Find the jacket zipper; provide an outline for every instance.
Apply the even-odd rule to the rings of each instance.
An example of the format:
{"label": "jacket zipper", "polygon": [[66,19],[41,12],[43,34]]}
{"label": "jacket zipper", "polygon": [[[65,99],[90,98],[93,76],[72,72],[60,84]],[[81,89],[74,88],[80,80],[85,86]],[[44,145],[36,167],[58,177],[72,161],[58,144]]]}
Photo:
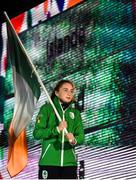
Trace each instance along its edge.
{"label": "jacket zipper", "polygon": [[[63,167],[64,163],[64,137],[65,133],[63,129],[62,134],[62,140],[61,153],[61,167]],[[61,104],[60,102],[60,104],[63,114],[62,120],[64,121],[65,119],[65,112],[68,108],[67,107],[64,111]]]}
{"label": "jacket zipper", "polygon": [[[61,154],[61,168],[63,166],[64,162],[64,129],[62,132],[62,141]],[[63,119],[62,119],[64,122],[64,114],[65,112],[63,110]]]}

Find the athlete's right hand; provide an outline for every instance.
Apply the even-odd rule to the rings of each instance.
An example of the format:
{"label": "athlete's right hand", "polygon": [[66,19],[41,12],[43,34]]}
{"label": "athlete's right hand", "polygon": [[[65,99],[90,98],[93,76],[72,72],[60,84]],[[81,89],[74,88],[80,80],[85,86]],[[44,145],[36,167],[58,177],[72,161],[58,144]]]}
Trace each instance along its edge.
{"label": "athlete's right hand", "polygon": [[60,132],[64,130],[66,127],[67,129],[67,122],[66,121],[62,121],[62,123],[61,121],[58,127],[58,128]]}

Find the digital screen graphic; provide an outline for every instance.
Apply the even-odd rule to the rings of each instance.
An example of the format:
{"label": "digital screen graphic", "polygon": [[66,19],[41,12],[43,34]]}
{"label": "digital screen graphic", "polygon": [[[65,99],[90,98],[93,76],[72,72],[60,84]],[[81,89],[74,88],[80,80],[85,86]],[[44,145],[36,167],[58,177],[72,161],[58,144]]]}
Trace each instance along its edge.
{"label": "digital screen graphic", "polygon": [[[136,20],[136,5],[135,1],[111,0],[112,1],[102,0],[87,0],[76,4],[72,7],[68,9],[42,21],[34,25],[34,20],[30,22],[28,27],[18,34],[22,42],[33,62],[43,82],[49,93],[52,91],[56,83],[61,79],[70,79],[75,83],[77,91],[76,94],[76,107],[80,110],[83,121],[85,136],[85,144],[76,148],[78,162],[78,173],[79,179],[88,178],[94,179],[99,178],[131,178],[136,177],[135,163],[136,157],[136,85],[135,81],[136,71],[136,37],[136,28],[135,24]],[[0,166],[2,177],[9,178],[6,168],[8,145],[8,128],[13,115],[14,101],[14,89],[12,79],[12,70],[10,64],[7,60],[5,73],[1,73],[0,80],[0,99],[1,103],[0,112],[1,131],[0,152]],[[32,120],[27,129],[28,153],[29,159],[28,166],[14,179],[21,178],[28,178],[33,179],[37,178],[38,168],[38,161],[41,149],[40,142],[34,140],[32,134],[34,127],[35,119],[40,107],[48,99],[43,92],[38,103]],[[27,13],[31,18],[31,12],[29,11]]]}

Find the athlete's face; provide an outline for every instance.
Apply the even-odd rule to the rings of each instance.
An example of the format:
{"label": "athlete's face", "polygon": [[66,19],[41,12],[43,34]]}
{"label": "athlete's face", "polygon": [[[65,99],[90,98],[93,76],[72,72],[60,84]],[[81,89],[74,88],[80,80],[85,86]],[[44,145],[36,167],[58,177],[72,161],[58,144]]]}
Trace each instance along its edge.
{"label": "athlete's face", "polygon": [[59,89],[58,91],[55,91],[56,96],[63,102],[69,103],[70,102],[73,100],[74,92],[74,86],[73,88],[72,84],[68,83],[64,83]]}

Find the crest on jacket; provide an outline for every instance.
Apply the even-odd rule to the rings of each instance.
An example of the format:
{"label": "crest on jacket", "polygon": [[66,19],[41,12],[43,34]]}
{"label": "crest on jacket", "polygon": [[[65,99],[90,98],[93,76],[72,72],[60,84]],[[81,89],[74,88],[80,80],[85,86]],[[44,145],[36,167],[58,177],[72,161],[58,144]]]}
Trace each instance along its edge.
{"label": "crest on jacket", "polygon": [[37,123],[40,123],[40,120],[42,115],[38,115],[36,119]]}
{"label": "crest on jacket", "polygon": [[69,114],[72,120],[73,118],[74,120],[75,116],[73,112],[69,112]]}

